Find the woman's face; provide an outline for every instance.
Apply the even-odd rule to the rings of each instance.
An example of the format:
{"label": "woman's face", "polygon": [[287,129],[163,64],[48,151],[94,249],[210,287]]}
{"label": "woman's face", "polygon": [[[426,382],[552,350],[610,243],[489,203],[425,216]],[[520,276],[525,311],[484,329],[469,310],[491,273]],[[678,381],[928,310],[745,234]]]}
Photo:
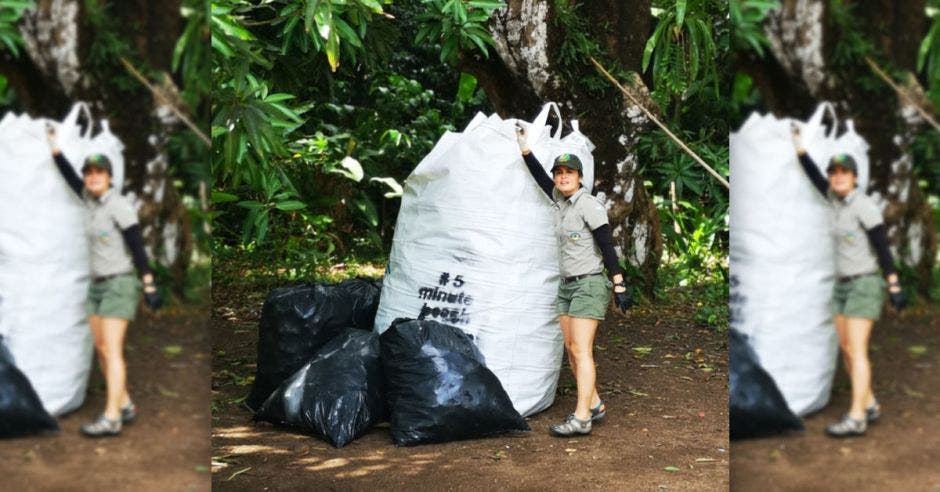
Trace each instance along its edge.
{"label": "woman's face", "polygon": [[83,174],[84,186],[92,196],[99,197],[105,193],[110,188],[111,182],[111,175],[105,170],[95,167],[87,167]]}
{"label": "woman's face", "polygon": [[563,166],[559,166],[554,169],[553,176],[555,187],[566,197],[574,194],[580,188],[581,180],[578,171]]}
{"label": "woman's face", "polygon": [[830,187],[835,194],[841,197],[848,195],[856,187],[857,177],[854,172],[837,165],[832,167],[828,174],[828,178]]}

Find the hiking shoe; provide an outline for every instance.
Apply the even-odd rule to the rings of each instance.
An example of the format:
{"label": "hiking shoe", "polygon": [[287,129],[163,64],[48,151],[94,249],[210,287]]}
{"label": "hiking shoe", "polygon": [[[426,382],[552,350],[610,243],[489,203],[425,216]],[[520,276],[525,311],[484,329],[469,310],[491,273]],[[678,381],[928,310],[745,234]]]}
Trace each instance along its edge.
{"label": "hiking shoe", "polygon": [[590,409],[592,422],[599,422],[603,420],[606,415],[606,406],[603,401],[600,401],[595,407]]}
{"label": "hiking shoe", "polygon": [[131,423],[135,421],[137,417],[137,409],[135,403],[129,403],[120,409],[121,413],[121,420],[123,424],[127,424]]}
{"label": "hiking shoe", "polygon": [[876,400],[873,404],[866,408],[865,412],[866,414],[866,419],[867,423],[872,423],[878,420],[881,416],[880,407],[879,403]]}
{"label": "hiking shoe", "polygon": [[867,423],[865,419],[856,420],[850,417],[846,413],[841,420],[826,427],[827,434],[834,437],[843,437],[860,436],[864,434],[867,429]]}
{"label": "hiking shoe", "polygon": [[592,427],[591,419],[583,420],[577,419],[573,414],[569,414],[563,423],[550,426],[550,432],[554,435],[560,437],[566,437],[574,435],[583,435],[590,434]]}
{"label": "hiking shoe", "polygon": [[107,419],[103,414],[98,416],[96,420],[85,424],[81,426],[81,433],[89,437],[104,437],[115,436],[121,433],[122,424],[120,419],[114,420]]}

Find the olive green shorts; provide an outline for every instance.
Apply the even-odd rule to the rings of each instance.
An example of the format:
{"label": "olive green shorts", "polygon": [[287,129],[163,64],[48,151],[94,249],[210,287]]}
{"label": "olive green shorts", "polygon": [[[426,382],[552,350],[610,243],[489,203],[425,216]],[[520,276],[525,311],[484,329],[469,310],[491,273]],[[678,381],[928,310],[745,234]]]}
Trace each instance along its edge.
{"label": "olive green shorts", "polygon": [[612,283],[606,276],[600,274],[590,276],[571,282],[560,281],[556,301],[556,314],[576,317],[604,320],[611,295]]}
{"label": "olive green shorts", "polygon": [[86,309],[89,315],[125,319],[130,321],[134,319],[141,296],[141,283],[134,274],[128,274],[120,275],[100,281],[91,280],[86,305]]}
{"label": "olive green shorts", "polygon": [[879,319],[885,297],[885,283],[879,274],[869,274],[844,282],[836,281],[833,293],[832,302],[833,314],[875,320]]}

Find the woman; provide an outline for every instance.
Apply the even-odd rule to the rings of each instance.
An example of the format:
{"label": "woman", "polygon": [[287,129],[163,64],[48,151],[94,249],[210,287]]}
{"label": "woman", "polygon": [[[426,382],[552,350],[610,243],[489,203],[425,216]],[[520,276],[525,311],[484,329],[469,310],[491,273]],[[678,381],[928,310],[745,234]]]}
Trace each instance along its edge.
{"label": "woman", "polygon": [[107,401],[104,411],[96,419],[81,426],[81,433],[91,437],[113,436],[120,433],[123,424],[135,420],[137,411],[126,390],[126,369],[123,351],[125,334],[129,321],[133,320],[140,300],[140,283],[133,273],[135,267],[140,275],[147,304],[153,309],[158,309],[160,301],[145,251],[135,209],[127,199],[111,189],[111,164],[105,156],[98,154],[89,156],[83,165],[81,179],[75,172],[58,147],[54,128],[50,125],[46,130],[54,161],[67,184],[82,200],[85,207],[85,224],[90,250],[91,281],[86,305],[100,367],[105,376],[107,387]]}
{"label": "woman", "polygon": [[828,434],[835,437],[864,435],[868,424],[880,418],[880,407],[871,389],[871,368],[868,356],[869,337],[875,320],[879,319],[884,298],[884,282],[878,272],[879,265],[887,284],[891,304],[899,311],[904,307],[905,302],[888,244],[880,209],[868,195],[857,189],[857,167],[853,158],[846,154],[838,154],[832,157],[827,167],[828,181],[820,172],[802,145],[798,126],[792,125],[793,141],[802,167],[814,185],[826,198],[832,208],[834,233],[836,244],[836,282],[832,299],[834,319],[845,366],[852,383],[852,399],[849,411],[842,419],[826,428]]}
{"label": "woman", "polygon": [[[555,232],[558,239],[561,279],[556,299],[556,309],[563,334],[569,362],[577,383],[577,403],[575,411],[564,422],[550,426],[551,433],[560,437],[591,433],[592,422],[601,420],[606,415],[606,408],[596,390],[596,375],[593,354],[593,343],[599,321],[604,319],[613,286],[616,305],[625,313],[631,303],[613,245],[606,210],[602,202],[585,191],[580,183],[583,176],[581,163],[575,155],[563,154],[555,158],[551,178],[545,173],[540,163],[530,151],[523,128],[517,126],[517,139],[525,164],[540,187],[554,203]],[[606,266],[610,281],[602,275]]]}

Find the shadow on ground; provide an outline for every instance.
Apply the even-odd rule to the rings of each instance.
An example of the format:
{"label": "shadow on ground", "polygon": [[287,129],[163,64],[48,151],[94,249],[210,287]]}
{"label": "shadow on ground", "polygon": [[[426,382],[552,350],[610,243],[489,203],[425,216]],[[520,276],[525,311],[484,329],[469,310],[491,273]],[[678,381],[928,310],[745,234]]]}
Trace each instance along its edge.
{"label": "shadow on ground", "polygon": [[215,288],[213,319],[213,490],[375,490],[398,489],[437,490],[573,490],[728,490],[727,362],[727,336],[694,325],[691,306],[658,306],[633,309],[627,319],[610,312],[600,331],[596,349],[599,389],[609,408],[607,419],[589,437],[562,439],[549,436],[546,429],[573,410],[575,386],[566,366],[554,406],[529,419],[530,433],[397,449],[391,442],[386,423],[340,450],[317,438],[251,422],[251,414],[239,404],[249,389],[254,369],[258,317],[265,292],[237,293]]}

